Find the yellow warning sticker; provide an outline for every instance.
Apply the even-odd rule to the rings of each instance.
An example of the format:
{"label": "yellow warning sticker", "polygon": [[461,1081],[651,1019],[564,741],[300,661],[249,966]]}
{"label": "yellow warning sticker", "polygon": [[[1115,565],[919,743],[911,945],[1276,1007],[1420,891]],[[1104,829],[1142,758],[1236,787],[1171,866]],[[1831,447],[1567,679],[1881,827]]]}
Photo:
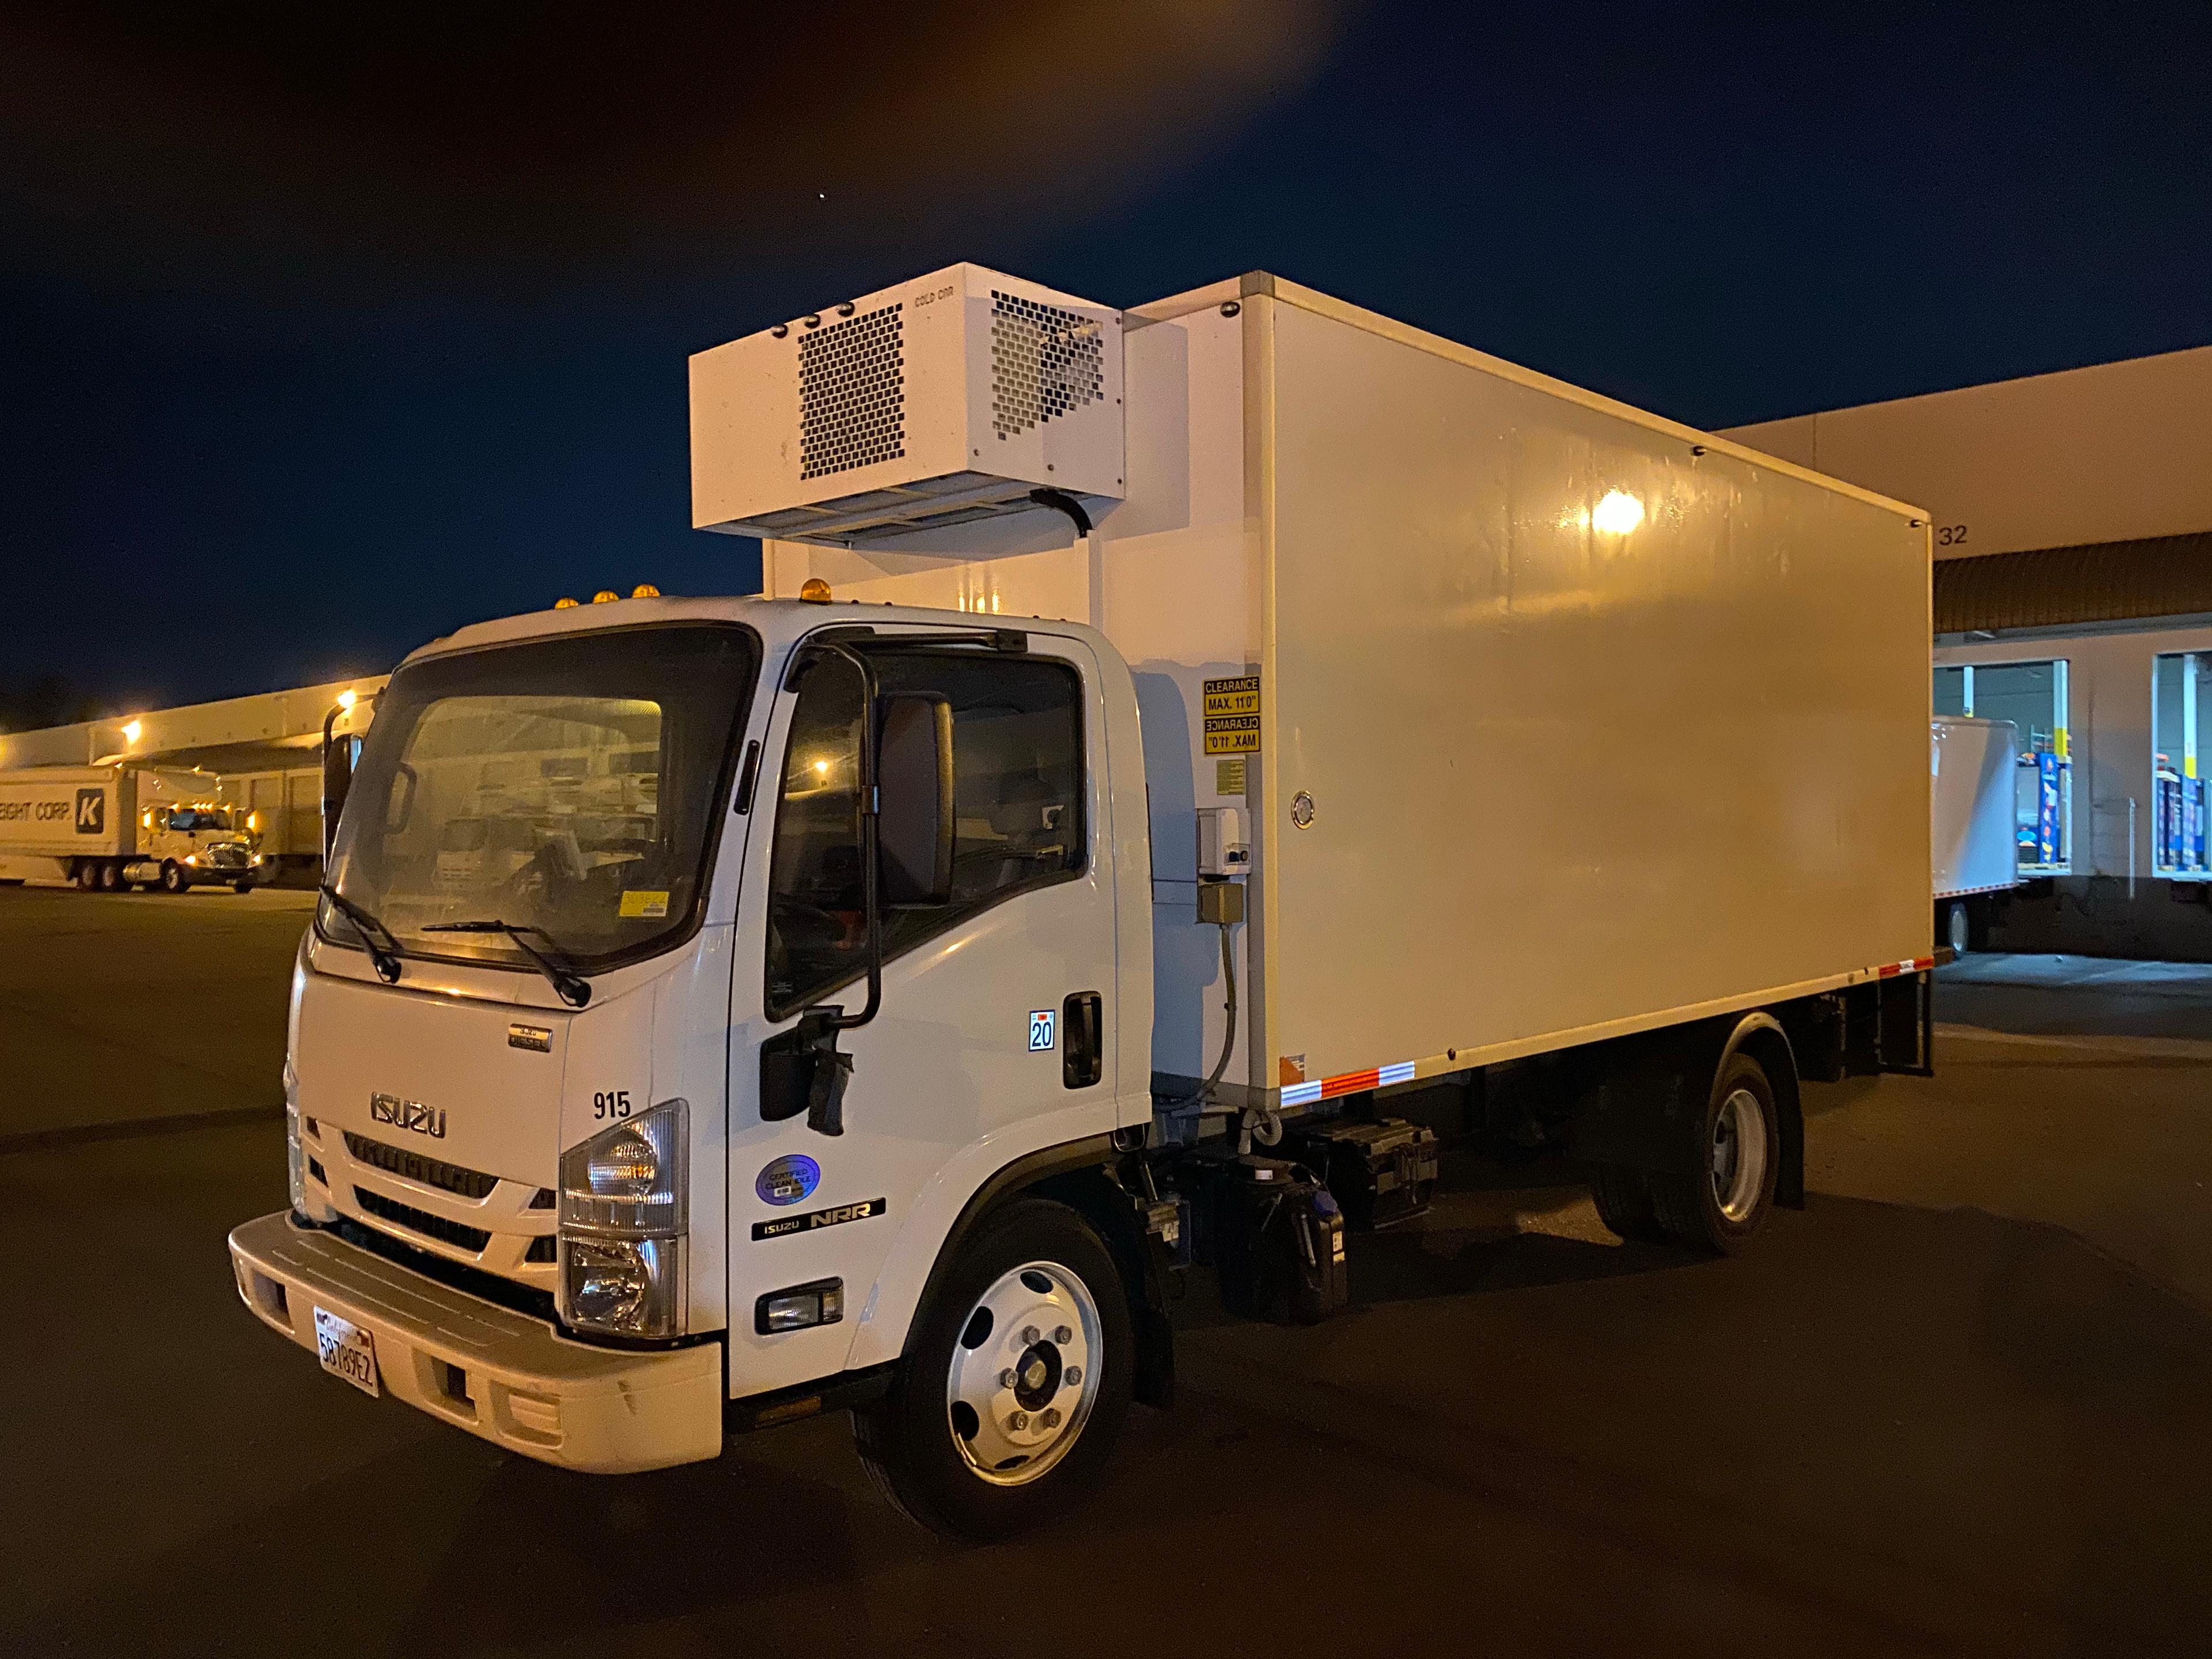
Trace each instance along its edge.
{"label": "yellow warning sticker", "polygon": [[619,915],[624,919],[659,918],[667,916],[669,895],[666,890],[630,890],[623,891],[620,900]]}
{"label": "yellow warning sticker", "polygon": [[1260,746],[1261,698],[1260,676],[1251,675],[1204,680],[1204,752],[1209,756],[1258,752]]}

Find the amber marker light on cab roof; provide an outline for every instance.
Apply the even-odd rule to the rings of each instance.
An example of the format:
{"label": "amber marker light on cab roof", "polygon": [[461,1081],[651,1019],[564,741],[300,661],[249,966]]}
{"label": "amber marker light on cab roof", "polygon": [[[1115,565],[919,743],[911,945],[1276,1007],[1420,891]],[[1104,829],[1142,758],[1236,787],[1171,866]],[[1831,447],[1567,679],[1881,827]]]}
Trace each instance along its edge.
{"label": "amber marker light on cab roof", "polygon": [[602,589],[593,594],[592,603],[595,605],[618,601],[619,596],[612,590]]}
{"label": "amber marker light on cab roof", "polygon": [[577,607],[580,602],[573,597],[564,596],[556,600],[554,609],[560,610]]}
{"label": "amber marker light on cab roof", "polygon": [[801,600],[816,603],[830,603],[832,598],[830,586],[820,577],[810,577],[802,584],[799,596]]}
{"label": "amber marker light on cab roof", "polygon": [[642,599],[660,597],[660,592],[656,586],[650,583],[640,583],[635,586],[630,597],[634,599]]}

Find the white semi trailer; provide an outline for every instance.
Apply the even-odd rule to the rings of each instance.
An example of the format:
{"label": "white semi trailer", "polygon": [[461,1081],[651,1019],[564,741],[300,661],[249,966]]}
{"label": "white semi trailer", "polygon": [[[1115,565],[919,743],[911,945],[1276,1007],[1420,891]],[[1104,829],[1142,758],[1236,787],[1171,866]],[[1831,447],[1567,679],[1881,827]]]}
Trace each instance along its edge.
{"label": "white semi trailer", "polygon": [[286,1072],[290,1209],[240,1225],[230,1243],[246,1304],[339,1377],[533,1458],[609,1473],[714,1457],[732,1432],[850,1407],[860,1454],[898,1504],[944,1531],[1003,1534],[1062,1504],[1100,1468],[1131,1401],[1169,1402],[1177,1277],[1210,1268],[1231,1308],[1267,1319],[1319,1319],[1346,1297],[1345,1231],[1418,1218],[1436,1176],[1435,1118],[1490,1146],[1559,1146],[1588,1164],[1601,1213],[1617,1231],[1733,1252],[1802,1192],[1800,1079],[1929,1065],[1928,529],[1906,508],[1263,276],[1125,313],[967,265],[767,329],[692,361],[695,520],[769,538],[769,598],[618,600],[474,625],[415,653],[389,683],[349,784],[323,904],[295,966]]}
{"label": "white semi trailer", "polygon": [[244,814],[215,798],[216,779],[184,769],[104,764],[89,766],[22,768],[0,773],[0,882],[64,881],[87,891],[115,891],[145,886],[181,894],[195,885],[216,884],[246,891],[260,879],[264,860],[255,835],[242,823]]}
{"label": "white semi trailer", "polygon": [[1932,884],[1937,933],[1954,954],[1963,954],[1984,938],[1992,904],[2020,884],[2015,811],[2019,733],[2011,722],[1940,715],[1931,720],[1931,825]]}

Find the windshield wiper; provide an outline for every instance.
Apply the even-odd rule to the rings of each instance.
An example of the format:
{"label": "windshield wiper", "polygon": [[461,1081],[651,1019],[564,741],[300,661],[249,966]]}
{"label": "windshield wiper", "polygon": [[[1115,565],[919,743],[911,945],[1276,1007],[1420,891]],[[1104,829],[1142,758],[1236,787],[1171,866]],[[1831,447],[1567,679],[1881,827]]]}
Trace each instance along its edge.
{"label": "windshield wiper", "polygon": [[[339,893],[332,884],[320,884],[319,891],[352,923],[380,977],[388,983],[396,983],[400,976],[400,948],[395,936],[374,914]],[[376,935],[381,935],[383,943],[380,944]]]}
{"label": "windshield wiper", "polygon": [[[562,1000],[570,1006],[580,1008],[587,1005],[592,991],[589,982],[578,974],[544,929],[529,924],[514,924],[495,918],[427,925],[420,931],[430,933],[502,933],[538,967]],[[521,936],[531,933],[545,940],[550,954],[542,953]]]}

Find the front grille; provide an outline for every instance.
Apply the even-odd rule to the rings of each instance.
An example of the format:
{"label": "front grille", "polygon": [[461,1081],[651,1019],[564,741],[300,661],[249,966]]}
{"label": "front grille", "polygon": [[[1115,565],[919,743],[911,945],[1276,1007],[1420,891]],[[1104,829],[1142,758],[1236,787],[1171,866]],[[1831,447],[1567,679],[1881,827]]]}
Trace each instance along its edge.
{"label": "front grille", "polygon": [[209,849],[208,860],[211,866],[228,868],[244,868],[247,866],[248,855],[243,849],[231,847],[218,847]]}
{"label": "front grille", "polygon": [[357,1187],[354,1194],[361,1207],[369,1214],[418,1234],[477,1255],[490,1243],[490,1232],[437,1216]]}
{"label": "front grille", "polygon": [[386,1173],[455,1194],[477,1202],[490,1195],[497,1183],[498,1177],[382,1144],[347,1130],[343,1135],[349,1153],[357,1162],[367,1164]]}
{"label": "front grille", "polygon": [[554,1299],[549,1291],[531,1289],[484,1270],[428,1253],[386,1233],[362,1226],[356,1222],[342,1215],[331,1229],[349,1243],[388,1261],[486,1301],[551,1323],[558,1321]]}

